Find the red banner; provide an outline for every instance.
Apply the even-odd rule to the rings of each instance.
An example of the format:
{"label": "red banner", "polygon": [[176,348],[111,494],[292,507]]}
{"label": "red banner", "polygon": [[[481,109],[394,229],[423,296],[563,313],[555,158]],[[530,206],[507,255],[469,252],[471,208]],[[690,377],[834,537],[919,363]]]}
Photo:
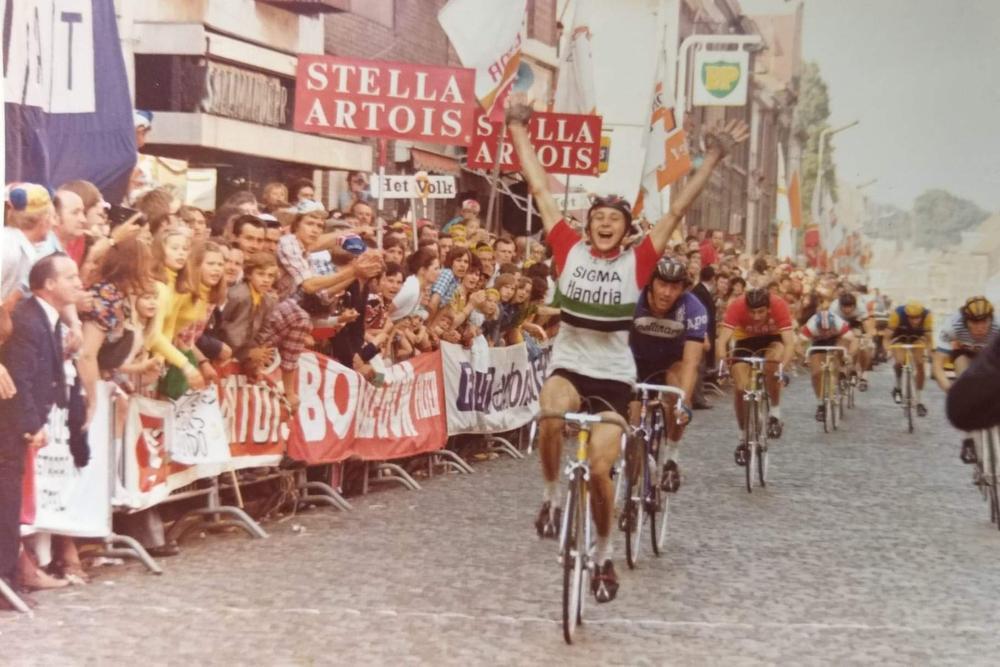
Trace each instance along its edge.
{"label": "red banner", "polygon": [[405,139],[443,144],[466,145],[471,141],[475,116],[480,112],[474,89],[475,70],[404,63],[354,59],[315,55],[299,55],[298,60],[294,122],[295,131],[330,134]]}
{"label": "red banner", "polygon": [[299,387],[300,407],[297,417],[292,423],[287,445],[289,457],[312,464],[335,462],[354,456],[366,460],[389,460],[437,450],[443,447],[447,438],[447,429],[441,355],[440,351],[421,355],[388,368],[383,386],[375,387],[353,370],[321,355],[308,353],[301,356],[299,364]]}
{"label": "red banner", "polygon": [[[539,112],[535,112],[532,116],[528,129],[533,145],[541,163],[549,174],[598,175],[602,122],[601,116]],[[501,123],[492,123],[483,113],[477,117],[475,135],[468,149],[468,166],[472,168],[491,169],[495,163],[501,127]],[[509,140],[504,142],[500,152],[501,169],[506,172],[518,171],[521,165]]]}

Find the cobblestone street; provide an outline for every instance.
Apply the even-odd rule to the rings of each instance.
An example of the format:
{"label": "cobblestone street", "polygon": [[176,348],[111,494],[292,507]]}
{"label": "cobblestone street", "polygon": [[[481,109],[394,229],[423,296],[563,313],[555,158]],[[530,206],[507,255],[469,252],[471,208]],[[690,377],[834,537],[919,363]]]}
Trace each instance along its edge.
{"label": "cobblestone street", "polygon": [[737,435],[728,398],[715,400],[712,411],[698,412],[682,454],[684,485],[672,505],[672,528],[666,555],[654,560],[647,551],[635,572],[626,570],[622,537],[616,531],[614,556],[622,584],[617,601],[604,606],[590,605],[574,646],[563,644],[560,622],[561,580],[553,542],[537,540],[532,523],[541,495],[537,458],[478,463],[474,475],[436,477],[419,492],[391,489],[354,500],[355,512],[316,510],[266,526],[271,538],[253,541],[241,534],[189,538],[180,557],[162,561],[164,576],[152,576],[136,564],[100,571],[91,585],[42,594],[34,620],[14,613],[0,613],[0,664],[212,664],[793,664],[995,664],[1000,644],[1000,571],[996,566],[1000,536],[958,456],[958,436],[945,423],[942,394],[935,388],[926,393],[930,414],[908,438],[902,413],[889,399],[891,374],[883,365],[838,434],[826,435],[814,418],[808,378],[800,373],[787,391],[785,436],[772,449],[769,488],[748,494],[732,456]]}

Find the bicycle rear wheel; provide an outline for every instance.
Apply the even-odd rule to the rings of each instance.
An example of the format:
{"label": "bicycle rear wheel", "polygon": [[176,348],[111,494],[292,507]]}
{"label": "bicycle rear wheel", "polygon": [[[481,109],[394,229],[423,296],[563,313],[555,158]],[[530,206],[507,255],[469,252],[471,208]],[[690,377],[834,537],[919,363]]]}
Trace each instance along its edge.
{"label": "bicycle rear wheel", "polygon": [[630,461],[626,461],[626,474],[629,478],[626,482],[625,502],[622,512],[622,519],[625,536],[626,561],[630,569],[634,569],[639,557],[642,530],[645,518],[643,497],[644,493],[645,451],[639,451],[639,446],[645,447],[645,443],[631,442],[628,447],[627,457],[636,457]]}
{"label": "bicycle rear wheel", "polygon": [[581,493],[584,481],[581,473],[578,469],[571,483],[565,510],[567,518],[562,548],[563,582],[563,633],[566,644],[572,644],[575,631],[579,621],[580,599],[582,594],[585,544],[585,531],[583,525],[585,514]]}

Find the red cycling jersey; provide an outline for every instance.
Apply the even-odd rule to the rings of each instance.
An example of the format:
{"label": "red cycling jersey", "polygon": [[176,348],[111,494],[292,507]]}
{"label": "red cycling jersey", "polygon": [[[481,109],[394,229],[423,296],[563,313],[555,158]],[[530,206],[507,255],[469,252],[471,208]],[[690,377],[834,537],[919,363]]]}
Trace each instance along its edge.
{"label": "red cycling jersey", "polygon": [[734,330],[733,339],[737,341],[753,337],[777,335],[784,331],[790,331],[793,327],[789,308],[786,300],[771,294],[767,318],[760,322],[756,322],[751,319],[745,296],[741,297],[729,305],[724,316],[723,326]]}

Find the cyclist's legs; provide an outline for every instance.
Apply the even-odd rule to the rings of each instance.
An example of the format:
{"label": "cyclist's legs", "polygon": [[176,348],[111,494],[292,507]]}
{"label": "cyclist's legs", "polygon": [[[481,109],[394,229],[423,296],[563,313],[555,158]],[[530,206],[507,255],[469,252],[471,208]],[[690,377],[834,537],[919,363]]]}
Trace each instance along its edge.
{"label": "cyclist's legs", "polygon": [[871,340],[867,338],[862,338],[857,353],[857,363],[859,367],[859,373],[863,378],[865,373],[871,369],[873,357],[873,348]]}
{"label": "cyclist's legs", "polygon": [[[562,451],[563,429],[564,422],[557,419],[546,419],[539,422],[539,456],[546,485],[546,500],[557,502],[558,498],[554,492],[557,484]],[[579,410],[581,403],[580,396],[571,382],[565,378],[554,375],[548,378],[543,385],[540,395],[540,407],[542,411],[566,412]]]}
{"label": "cyclist's legs", "polygon": [[750,372],[750,368],[749,364],[741,362],[734,362],[731,367],[731,373],[733,381],[733,388],[734,406],[740,431],[743,432],[746,422],[746,407],[743,400],[743,393],[747,388],[749,384]]}
{"label": "cyclist's legs", "polygon": [[[924,388],[925,376],[925,350],[922,348],[915,348],[912,350],[913,360],[913,364],[915,368],[915,382],[917,392],[921,392]],[[919,401],[919,393],[918,395],[918,403]]]}
{"label": "cyclist's legs", "polygon": [[811,375],[813,389],[817,400],[822,400],[823,364],[825,354],[816,352],[809,355],[809,364]]}
{"label": "cyclist's legs", "polygon": [[[667,428],[668,438],[672,444],[680,442],[687,424],[677,424],[677,400],[675,396],[671,395],[666,398],[666,404],[665,416],[667,423]],[[682,362],[678,361],[671,365],[666,374],[666,384],[670,386],[677,387],[681,387],[681,370]]]}
{"label": "cyclist's legs", "polygon": [[770,403],[772,415],[776,412],[775,408],[779,408],[781,395],[781,383],[780,379],[777,375],[778,368],[784,351],[784,345],[780,342],[774,342],[769,345],[764,356],[769,361],[765,366],[765,383]]}
{"label": "cyclist's legs", "polygon": [[[598,537],[607,539],[612,528],[614,509],[614,486],[611,476],[611,469],[619,455],[622,430],[616,424],[594,424],[590,438],[589,451],[591,505],[593,517]],[[611,417],[617,413],[607,411],[599,414],[605,417]]]}
{"label": "cyclist's legs", "polygon": [[956,378],[962,375],[968,368],[971,363],[973,358],[965,354],[959,354],[954,359],[953,364]]}
{"label": "cyclist's legs", "polygon": [[894,369],[896,385],[897,390],[901,388],[902,367],[905,362],[906,352],[904,349],[896,348],[891,350],[892,355],[894,359]]}

